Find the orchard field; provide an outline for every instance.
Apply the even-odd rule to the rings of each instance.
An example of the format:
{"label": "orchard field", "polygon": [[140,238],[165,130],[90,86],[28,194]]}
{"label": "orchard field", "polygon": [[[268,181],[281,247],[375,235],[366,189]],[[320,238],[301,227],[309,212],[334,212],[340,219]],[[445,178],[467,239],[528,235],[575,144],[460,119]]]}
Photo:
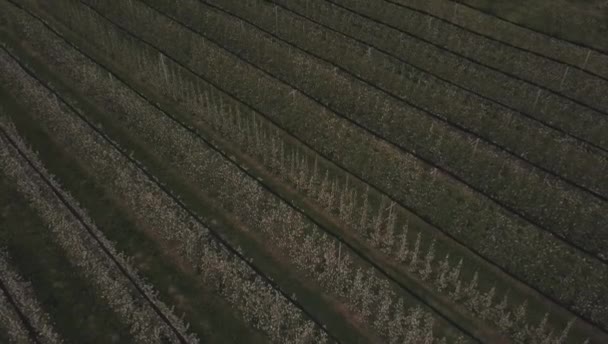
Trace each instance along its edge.
{"label": "orchard field", "polygon": [[[0,0],[0,343],[235,343],[608,344],[608,54],[605,43],[592,44],[602,27],[588,34],[543,30],[543,23],[477,0]],[[537,0],[530,11],[541,11]]]}

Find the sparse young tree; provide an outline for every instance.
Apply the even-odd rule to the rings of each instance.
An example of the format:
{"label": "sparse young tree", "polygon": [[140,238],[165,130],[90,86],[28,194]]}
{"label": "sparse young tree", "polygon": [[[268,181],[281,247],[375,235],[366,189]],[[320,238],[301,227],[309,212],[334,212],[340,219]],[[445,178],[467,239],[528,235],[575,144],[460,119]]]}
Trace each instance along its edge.
{"label": "sparse young tree", "polygon": [[421,234],[420,231],[417,235],[416,240],[412,254],[412,258],[411,258],[409,266],[410,271],[415,271],[417,268],[418,262],[418,258],[420,247],[421,238]]}
{"label": "sparse young tree", "polygon": [[430,276],[432,272],[432,264],[434,260],[435,254],[435,240],[433,240],[430,245],[427,252],[426,257],[425,255],[424,265],[423,269],[419,272],[423,280],[427,280]]}
{"label": "sparse young tree", "polygon": [[437,272],[436,286],[439,291],[442,291],[448,287],[449,280],[448,279],[448,275],[450,271],[449,258],[450,254],[448,253],[447,252],[446,256],[439,267],[438,274]]}

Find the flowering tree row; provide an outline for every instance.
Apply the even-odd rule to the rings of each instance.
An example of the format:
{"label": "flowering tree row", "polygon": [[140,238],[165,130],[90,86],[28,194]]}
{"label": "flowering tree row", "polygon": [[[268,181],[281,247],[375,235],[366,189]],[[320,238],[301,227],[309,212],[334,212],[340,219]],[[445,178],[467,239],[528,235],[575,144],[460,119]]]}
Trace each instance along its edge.
{"label": "flowering tree row", "polygon": [[[170,82],[171,87],[167,87],[167,89],[175,93],[173,94],[179,95],[180,92],[178,90],[185,85],[188,85],[188,81],[182,75],[178,70],[174,70],[170,68],[164,67],[158,67],[159,69],[158,74],[167,75],[167,78],[165,82]],[[203,86],[195,84],[197,86],[192,85],[191,84],[192,88],[186,87],[185,94],[190,95],[195,94],[195,89],[199,89]],[[165,66],[166,59],[162,58],[159,58],[159,62],[159,66],[161,66]],[[186,97],[189,99],[205,99],[204,94],[199,97]],[[137,59],[140,61],[148,61],[144,54]],[[252,124],[247,124],[242,120],[240,126],[247,125],[251,127],[256,125]],[[209,45],[209,43],[203,43],[195,46],[205,46]],[[105,46],[110,46],[109,40],[104,42]],[[123,49],[125,51],[135,51],[132,49]],[[235,122],[238,128],[239,124],[235,121]],[[164,61],[162,65],[160,63],[162,61]],[[120,44],[115,45],[120,47]],[[155,59],[152,57],[148,59]],[[542,246],[546,245],[544,242]],[[164,80],[159,81],[162,83]],[[101,34],[100,37],[104,37]],[[149,73],[150,73],[146,72],[141,74]],[[222,104],[217,106],[223,106]],[[225,118],[224,116],[219,118]],[[153,56],[152,53],[149,54]],[[155,73],[151,75],[156,75]],[[294,99],[296,96],[294,94]],[[200,100],[201,102],[204,100]],[[440,175],[437,177],[441,177]],[[186,36],[188,35],[183,35]],[[220,104],[222,103],[217,103]],[[281,145],[276,145],[279,146]],[[302,159],[297,159],[300,160]]]}
{"label": "flowering tree row", "polygon": [[[536,52],[549,57],[604,76],[608,76],[608,55],[604,52],[577,45],[563,40],[555,36],[548,36],[499,19],[475,9],[466,6],[466,1],[447,2],[438,0],[427,1],[421,0],[398,0],[395,2],[404,4],[439,17],[466,28],[520,48]],[[565,30],[571,29],[567,26],[560,29]],[[593,19],[586,16],[585,20]],[[592,36],[587,39],[593,40]]]}
{"label": "flowering tree row", "polygon": [[[368,245],[383,252],[399,265],[405,264],[406,271],[419,275],[419,278],[487,319],[502,323],[503,330],[512,332],[518,336],[536,336],[529,329],[537,328],[526,323],[525,310],[520,310],[516,318],[507,308],[507,301],[494,300],[496,291],[492,288],[483,293],[479,288],[476,275],[470,282],[460,275],[463,258],[453,257],[450,265],[449,252],[444,260],[435,259],[435,244],[429,236],[423,239],[420,229],[408,233],[407,219],[398,219],[396,214],[406,211],[392,201],[358,185],[356,189],[352,184],[362,184],[336,174],[326,161],[319,163],[318,157],[313,161],[310,153],[299,146],[287,143],[279,129],[262,120],[254,113],[244,110],[229,99],[215,92],[199,91],[210,89],[209,85],[190,84],[183,72],[166,58],[161,56],[158,65],[133,65],[129,70],[148,80],[148,84],[159,85],[159,90],[165,97],[183,101],[186,111],[197,114],[196,122],[203,121],[236,144],[246,153],[265,165],[268,170],[316,202],[332,216],[337,215],[348,228],[356,229]],[[302,252],[313,252],[315,242],[306,240],[303,244]],[[169,136],[165,142],[153,141],[164,148],[172,143]],[[222,186],[228,196],[233,195],[230,190]],[[182,155],[170,153],[165,157],[178,156],[182,159]],[[87,79],[98,81],[92,74]],[[370,193],[372,193],[375,202],[370,202]],[[357,191],[364,191],[362,196],[357,196]],[[245,217],[252,210],[246,209]],[[134,100],[129,100],[128,104],[135,104]],[[134,49],[123,49],[132,53]],[[192,147],[191,151],[201,151]],[[203,182],[194,179],[193,183]]]}
{"label": "flowering tree row", "polygon": [[[509,76],[492,68],[486,67],[471,60],[465,59],[451,52],[412,35],[366,19],[364,17],[327,2],[308,1],[308,6],[302,1],[287,1],[283,0],[279,3],[321,22],[339,31],[349,33],[371,45],[375,45],[400,57],[416,66],[429,70],[442,77],[490,98],[532,115],[565,131],[587,139],[608,149],[608,141],[602,133],[606,130],[608,123],[601,113],[529,83]],[[556,77],[562,77],[570,73],[562,69]],[[374,6],[370,2],[369,6],[368,11]]]}
{"label": "flowering tree row", "polygon": [[[529,161],[556,173],[576,183],[601,194],[608,195],[608,186],[601,183],[601,179],[608,169],[608,157],[562,132],[553,129],[489,99],[478,96],[467,90],[433,75],[431,71],[426,71],[407,64],[375,48],[299,16],[280,6],[274,6],[266,0],[247,1],[248,6],[242,6],[238,1],[215,1],[214,5],[220,6],[237,15],[290,42],[334,63],[380,88],[446,119],[450,122],[470,130],[493,143],[506,148]],[[236,20],[225,19],[218,25],[204,25],[205,22],[217,22],[211,18],[220,16],[216,10],[202,5],[199,1],[189,0],[179,5],[165,6],[171,12],[181,13],[180,18],[215,35],[219,40],[226,36],[216,34],[225,32],[231,36],[227,43],[234,41],[262,44],[252,38],[256,30],[246,30],[244,35],[237,27],[244,24]],[[260,66],[280,67],[280,73],[297,83],[296,72],[300,65],[292,65],[284,47],[262,36],[261,41],[283,63],[269,65],[262,60]],[[396,112],[382,107],[384,101],[377,101],[372,112]],[[485,143],[473,150],[473,157],[478,160]],[[500,159],[513,160],[511,156],[502,154]],[[421,142],[413,141],[421,146],[428,138],[422,136]],[[471,140],[476,147],[476,138],[472,136]],[[297,62],[298,54],[291,52]],[[417,116],[426,116],[423,112]],[[502,164],[496,164],[496,169]],[[507,170],[511,169],[507,163]]]}
{"label": "flowering tree row", "polygon": [[23,343],[32,343],[32,340],[28,331],[19,315],[9,300],[9,296],[0,288],[0,330],[14,342]]}
{"label": "flowering tree row", "polygon": [[[436,241],[427,234],[425,238],[422,231],[410,231],[407,218],[399,218],[398,214],[405,212],[400,206],[385,197],[376,195],[368,189],[361,200],[357,194],[356,182],[335,174],[329,169],[319,168],[318,160],[314,161],[297,147],[292,146],[285,149],[275,128],[256,123],[255,117],[250,125],[247,120],[230,119],[219,128],[224,135],[230,135],[236,142],[240,139],[249,152],[261,160],[267,161],[277,177],[282,177],[299,191],[315,201],[330,213],[336,214],[345,225],[352,229],[372,247],[386,255],[393,261],[437,291],[447,296],[453,301],[462,304],[480,318],[492,322],[502,330],[516,338],[539,342],[547,339],[547,318],[536,327],[526,319],[526,301],[518,306],[507,303],[508,293],[505,287],[503,298],[497,296],[495,286],[484,290],[478,284],[478,272],[466,278],[461,274],[463,266],[463,257],[450,257],[449,248],[444,250],[449,251],[442,260],[435,252]],[[381,200],[374,206],[370,205],[370,193]],[[554,342],[563,342],[567,336],[568,330],[559,335],[559,339]]]}
{"label": "flowering tree row", "polygon": [[[327,341],[327,335],[264,279],[253,270],[251,266],[224,245],[220,244],[215,236],[211,235],[208,230],[193,218],[171,198],[154,184],[142,171],[132,164],[119,152],[113,149],[66,109],[64,105],[58,105],[53,98],[41,99],[33,97],[41,103],[26,104],[35,108],[44,105],[55,111],[37,115],[34,119],[66,150],[75,156],[84,157],[81,161],[94,180],[108,190],[120,204],[136,217],[139,225],[158,238],[166,245],[170,242],[177,250],[177,256],[181,257],[194,270],[199,272],[198,278],[230,303],[241,316],[254,327],[266,332],[273,342],[283,342],[288,339],[295,343],[321,343]],[[29,80],[13,63],[8,82],[34,87],[34,80]],[[33,99],[21,93],[20,99]],[[50,55],[49,63],[56,56]],[[72,60],[72,68],[78,64]]]}
{"label": "flowering tree row", "polygon": [[[129,108],[130,115],[120,125],[130,128],[129,136],[136,140],[138,136],[159,147],[157,154],[163,154],[160,159],[179,171],[184,171],[182,178],[190,178],[199,185],[218,190],[215,197],[228,209],[234,209],[233,213],[252,230],[259,230],[278,245],[282,252],[287,252],[292,255],[289,259],[303,272],[316,279],[326,292],[332,293],[365,319],[375,319],[378,312],[391,315],[398,336],[405,338],[420,336],[432,338],[434,317],[417,307],[406,307],[403,303],[410,302],[402,298],[387,281],[371,268],[364,270],[361,262],[354,266],[350,253],[317,229],[300,214],[279,201],[262,192],[261,188],[255,181],[238,174],[239,170],[212,154],[198,139],[152,109],[143,107],[142,100],[129,95],[112,78],[107,78],[105,73],[93,78],[94,70],[78,78],[98,88],[108,87],[114,91],[92,95],[92,99],[105,94],[113,99],[117,107]],[[77,59],[71,59],[70,68],[77,73],[86,69]],[[383,316],[375,324],[375,330],[382,332],[386,330],[387,322]],[[303,239],[312,243],[311,252],[302,251],[298,241]],[[419,316],[427,317],[426,326],[419,329],[414,326]],[[177,238],[174,242],[193,242],[185,238]],[[229,206],[238,200],[240,207]],[[373,301],[382,301],[381,307]],[[95,171],[104,170],[99,165]],[[80,89],[86,92],[84,84]],[[398,305],[393,311],[392,304]],[[168,210],[163,210],[165,218]],[[336,279],[336,272],[341,277]],[[116,110],[110,107],[109,111]]]}
{"label": "flowering tree row", "polygon": [[[543,56],[524,51],[463,29],[448,22],[442,21],[406,7],[388,4],[384,1],[367,2],[352,0],[332,0],[334,2],[370,16],[383,22],[391,24],[411,34],[431,42],[443,48],[466,57],[478,63],[497,69],[515,77],[522,79],[540,87],[546,87],[552,91],[583,102],[599,109],[608,110],[608,103],[600,90],[608,88],[608,81],[597,77],[585,71]],[[383,4],[378,7],[378,2]]]}
{"label": "flowering tree row", "polygon": [[[192,21],[194,25],[220,40],[233,51],[238,51],[254,63],[286,79],[330,108],[399,146],[461,178],[473,188],[530,219],[552,232],[597,255],[601,255],[608,251],[608,240],[599,229],[608,225],[608,218],[602,215],[608,212],[607,202],[546,173],[523,161],[500,150],[484,141],[467,134],[414,108],[404,104],[342,72],[338,72],[330,65],[285,45],[249,27],[245,30],[241,29],[242,23],[238,20],[205,8],[194,7],[192,12],[205,13],[205,17]],[[163,40],[165,46],[173,50],[186,44],[179,40]],[[604,159],[604,170],[608,173],[608,159]],[[108,3],[106,7],[119,10]],[[123,17],[128,14],[121,10]],[[173,33],[178,34],[179,27]]]}
{"label": "flowering tree row", "polygon": [[[242,145],[257,150],[260,160],[275,163],[281,160],[288,162],[289,167],[282,161],[275,170],[280,171],[279,175],[283,175],[288,176],[293,179],[295,184],[299,184],[303,186],[307,185],[309,190],[317,190],[321,185],[321,193],[327,193],[329,199],[335,200],[337,210],[343,215],[352,211],[348,201],[343,201],[353,195],[340,198],[340,206],[338,207],[338,197],[335,196],[337,187],[340,194],[339,180],[332,187],[327,179],[325,181],[326,187],[322,186],[323,182],[321,178],[315,179],[316,177],[307,170],[306,166],[313,166],[312,161],[309,163],[304,162],[307,157],[298,152],[286,154],[283,153],[284,148],[278,143],[280,138],[275,135],[269,135],[261,123],[257,123],[255,119],[248,121],[248,118],[254,118],[246,114],[242,119],[236,109],[229,117],[223,115],[211,117],[210,125],[216,124],[217,128],[232,129],[232,134],[237,134],[236,138],[241,137],[246,143]],[[191,89],[184,88],[189,82],[179,71],[171,70],[166,59],[161,59],[157,71],[143,71],[141,75],[145,78],[145,75],[166,75],[168,79],[152,80],[152,83],[160,85],[167,90],[171,90],[171,94],[166,95],[169,97],[176,97],[182,99],[184,95],[193,95],[197,91],[205,87],[190,85]],[[421,265],[419,269],[415,267],[413,269],[421,274],[423,280],[429,279],[431,273],[437,274],[438,283],[441,289],[448,290],[444,285],[446,280],[445,275],[441,272],[445,267],[446,261],[441,262],[433,260],[434,253],[426,253],[425,259],[412,258],[412,262],[417,262]],[[203,99],[209,100],[209,94],[204,94],[200,93],[193,97],[189,97],[185,102],[193,106],[189,109],[194,112],[202,109],[201,116],[212,114],[220,114],[217,108],[230,108],[231,106],[226,103],[222,104],[210,102],[206,106]],[[393,233],[394,229],[394,225],[393,220],[387,220],[387,229],[369,224],[368,228],[373,228],[376,233],[371,235],[373,241],[384,246],[381,250],[386,250],[386,245],[382,242],[390,242],[390,246],[396,247]],[[401,239],[402,244],[399,247],[401,260],[407,260],[408,250],[417,256],[420,252],[420,239],[408,244],[415,247],[408,248],[405,234],[405,239]],[[468,307],[475,310],[483,318],[488,318],[487,315],[493,312],[488,308],[486,311],[480,310],[485,303],[475,300],[478,297],[473,293],[473,301],[460,300]],[[510,323],[506,319],[514,317],[506,312],[502,312],[506,314],[496,316],[493,321],[497,322]],[[524,333],[533,331],[527,329],[534,329],[535,326],[526,325],[524,326],[514,326],[514,332],[521,328]],[[492,299],[496,291],[488,288],[485,298]],[[505,300],[499,303],[497,299],[494,306],[505,305]],[[380,214],[374,223],[384,223],[385,221],[379,219]],[[476,286],[476,276],[470,285]],[[388,213],[387,218],[395,217],[394,214]],[[432,264],[436,265],[435,271],[430,267]],[[460,271],[461,262],[455,270]],[[369,215],[370,222],[375,215]],[[143,68],[140,66],[133,65],[133,68]],[[272,151],[279,152],[274,154],[267,154]],[[342,195],[349,194],[350,191],[342,193]],[[121,49],[127,51],[134,51],[129,49]],[[277,155],[286,159],[274,157]],[[284,173],[291,169],[291,173]],[[361,213],[360,209],[354,213]],[[325,171],[328,176],[330,171]],[[316,168],[314,174],[318,174]],[[452,275],[457,275],[460,273],[454,273]],[[339,209],[344,209],[344,213]],[[344,184],[348,185],[347,180]],[[120,46],[119,43],[114,46]],[[224,134],[230,134],[229,131]],[[383,235],[381,232],[387,232]],[[495,315],[501,313],[492,313]],[[274,144],[274,148],[270,146]],[[297,169],[298,173],[294,173]],[[513,307],[514,310],[518,308]]]}
{"label": "flowering tree row", "polygon": [[[0,281],[7,290],[8,294],[2,289],[0,289],[0,328],[8,335],[10,340],[16,343],[33,343],[34,341],[14,307],[18,307],[34,330],[37,342],[48,344],[55,343],[63,343],[63,341],[55,331],[51,320],[48,315],[40,306],[29,283],[24,280],[12,267],[8,256],[5,251],[0,251]],[[14,305],[9,301],[9,297],[15,303]]]}
{"label": "flowering tree row", "polygon": [[[181,342],[176,335],[151,307],[147,300],[160,309],[180,331],[180,337],[188,338],[187,343],[198,343],[197,339],[186,332],[186,328],[160,301],[156,300],[154,288],[137,277],[137,273],[127,262],[125,256],[114,251],[110,242],[104,239],[102,234],[91,224],[83,210],[77,208],[78,204],[71,204],[87,222],[86,226],[92,228],[94,235],[87,231],[84,224],[62,203],[52,190],[59,192],[71,202],[75,201],[59,190],[59,186],[44,169],[31,151],[27,151],[24,144],[18,137],[14,129],[4,120],[3,129],[11,132],[11,139],[19,143],[19,151],[28,155],[27,160],[35,161],[36,167],[53,185],[47,185],[39,174],[22,158],[13,146],[9,145],[8,140],[4,137],[1,153],[3,171],[16,186],[53,232],[58,244],[65,250],[78,272],[91,281],[101,296],[124,322],[129,325],[131,334],[138,343],[159,343],[165,340]],[[136,283],[146,293],[145,297],[135,291],[131,283]],[[116,268],[118,264],[127,272],[128,276]],[[33,111],[45,111],[39,108]],[[2,62],[5,66],[5,55]]]}
{"label": "flowering tree row", "polygon": [[[365,125],[370,126],[376,131],[391,136],[393,142],[407,143],[420,141],[425,138],[434,144],[412,144],[413,150],[424,153],[423,156],[433,161],[439,161],[439,166],[448,166],[451,172],[458,171],[458,175],[465,175],[482,192],[488,192],[490,196],[496,197],[507,206],[516,208],[522,213],[558,235],[596,255],[603,255],[605,243],[602,234],[594,228],[601,228],[605,217],[601,216],[605,207],[604,202],[584,194],[553,178],[534,173],[520,164],[510,164],[510,160],[494,151],[483,149],[484,145],[477,142],[464,140],[446,126],[432,122],[412,127],[419,130],[406,130],[398,125],[388,126],[381,123],[402,123],[403,118],[392,117],[399,112],[395,109],[390,116],[385,113],[386,121],[376,121],[376,117],[370,110],[363,120]],[[294,78],[300,80],[331,80],[331,71],[327,69],[325,74],[317,75],[313,72]],[[495,177],[489,177],[477,172],[487,170],[483,168],[473,168],[478,164],[469,164],[470,159],[479,159],[483,166],[493,166],[496,170]],[[340,88],[328,84],[323,93],[331,93],[331,89],[349,91],[348,79],[342,78]],[[470,151],[454,149],[460,141]],[[488,207],[494,211],[501,210],[496,204],[489,203]],[[163,30],[163,35],[169,35],[168,31],[180,29],[171,24],[170,30]],[[401,137],[405,133],[422,133],[414,137]],[[155,35],[157,40],[162,40],[165,45],[174,40],[163,39]],[[517,185],[517,187],[504,187],[508,183]],[[482,195],[475,196],[488,204]],[[366,107],[360,101],[357,108]],[[334,94],[333,99],[342,99]],[[226,32],[239,31],[235,28]],[[297,70],[297,68],[288,68],[285,70]],[[536,207],[542,203],[544,207]],[[591,236],[595,240],[587,240]],[[546,188],[547,184],[554,187]],[[324,82],[314,82],[318,85]],[[337,105],[341,101],[334,101]],[[454,160],[460,161],[457,165]],[[171,50],[176,50],[174,45]]]}
{"label": "flowering tree row", "polygon": [[[0,280],[7,289],[15,303],[27,318],[36,332],[36,337],[44,344],[63,343],[62,339],[55,331],[52,321],[39,303],[29,282],[25,281],[12,266],[8,254],[4,251],[0,249]],[[28,336],[27,332],[23,331],[22,323],[20,319],[14,318],[15,312],[10,310],[10,305],[7,305],[6,295],[2,301],[0,301],[0,323],[8,325],[9,329],[8,334],[17,342],[29,342],[29,340],[22,340]]]}

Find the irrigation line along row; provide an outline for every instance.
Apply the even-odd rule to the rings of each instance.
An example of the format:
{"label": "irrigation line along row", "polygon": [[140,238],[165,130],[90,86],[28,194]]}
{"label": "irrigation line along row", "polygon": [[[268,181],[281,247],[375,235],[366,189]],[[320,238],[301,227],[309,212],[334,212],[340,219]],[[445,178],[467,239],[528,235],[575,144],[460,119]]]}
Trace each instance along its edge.
{"label": "irrigation line along row", "polygon": [[517,80],[534,86],[568,100],[574,103],[599,113],[608,117],[608,111],[596,108],[592,105],[589,105],[579,100],[573,98],[558,91],[555,91],[545,86],[540,85],[532,81],[526,80],[509,72],[501,70],[495,67],[493,67],[482,62],[473,60],[473,59],[462,54],[448,49],[429,40],[415,35],[388,23],[386,23],[374,18],[336,3],[332,0],[323,0],[335,6],[374,22],[381,25],[388,27],[408,36],[413,37],[428,44],[432,45],[437,48],[457,56],[470,62],[484,67]]}
{"label": "irrigation line along row", "polygon": [[[290,136],[300,144],[336,166],[362,183],[370,186],[370,188],[383,195],[393,202],[401,206],[415,215],[428,225],[437,229],[464,249],[470,251],[470,254],[477,256],[489,265],[499,270],[518,282],[523,284],[534,290],[539,294],[565,309],[569,309],[564,303],[552,297],[547,295],[536,287],[527,285],[527,283],[487,258],[474,249],[470,248],[464,243],[446,230],[435,224],[429,217],[418,214],[414,209],[393,198],[388,195],[380,188],[366,181],[357,174],[351,171],[340,163],[332,161],[332,159],[323,153],[318,151],[296,135],[284,128],[261,110],[245,102],[232,92],[224,89],[207,78],[192,70],[164,52],[164,51],[148,43],[144,40],[125,30],[124,31],[136,40],[141,42],[161,53],[194,75],[205,81],[219,91],[227,95],[244,106],[246,108],[260,116]],[[584,320],[598,328],[604,333],[608,333],[595,322],[582,315],[569,311]],[[99,13],[95,8],[91,9]],[[220,47],[218,44],[213,41],[212,42]]]}
{"label": "irrigation line along row", "polygon": [[[413,156],[448,175],[470,189],[482,195],[513,214],[523,220],[550,234],[560,241],[575,248],[589,257],[604,264],[608,264],[608,258],[603,258],[595,254],[589,250],[571,242],[566,238],[561,237],[535,220],[530,218],[508,205],[504,204],[500,201],[474,186],[473,186],[457,175],[443,168],[432,161],[419,155],[413,151],[400,145],[396,144],[385,138],[381,135],[356,122],[340,112],[333,110],[324,104],[319,100],[307,94],[303,90],[288,83],[278,78],[256,65],[250,62],[240,55],[224,47],[218,42],[193,28],[176,20],[169,15],[165,14],[154,7],[146,3],[146,5],[180,25],[208,40],[227,52],[241,60],[247,64],[276,80],[285,84],[295,90],[306,96],[312,101],[334,113],[338,117],[363,130],[379,140],[385,142],[390,145],[407,154]],[[167,53],[142,39],[129,32],[133,37],[150,45],[160,52],[168,56]],[[86,6],[92,7],[80,0]]]}
{"label": "irrigation line along row", "polygon": [[[21,310],[7,288],[3,281],[0,278],[0,290],[4,296],[8,301],[14,309],[18,316],[20,320],[23,324],[32,340],[37,344],[41,344],[37,331],[34,328],[30,321]],[[0,128],[0,132],[2,137],[7,135],[1,125]]]}
{"label": "irrigation line along row", "polygon": [[[540,57],[586,73],[603,80],[608,81],[608,78],[591,71],[568,62],[562,61],[550,56],[547,56],[541,53],[525,48],[513,45],[514,44],[490,36],[486,34],[468,28],[444,18],[423,10],[412,7],[403,3],[392,0],[381,0],[393,5],[427,16],[431,17],[452,26],[456,27],[474,35],[480,36],[491,41],[496,42],[517,50],[535,55]],[[471,6],[463,4],[461,1],[448,0],[467,7],[472,8],[485,14],[485,12]],[[584,48],[590,49],[605,55],[608,53],[606,53],[590,47],[585,46]],[[545,34],[543,34],[557,40],[558,38]],[[562,39],[559,40],[573,44],[573,43]],[[496,18],[503,19],[496,16],[491,16]],[[528,29],[530,28],[524,27],[524,28]]]}
{"label": "irrigation line along row", "polygon": [[[245,257],[229,244],[225,239],[189,208],[162,183],[154,176],[139,162],[132,158],[109,137],[82,115],[57,92],[48,86],[30,70],[19,61],[15,59],[24,70],[55,95],[94,131],[133,164],[185,211],[198,223],[208,229],[210,234],[223,246],[231,253],[234,254],[245,263],[269,284],[274,289],[287,299],[312,320],[319,327],[327,334],[329,338],[337,343],[341,343],[338,339],[326,330],[324,325],[300,304],[293,299],[290,295],[285,292],[270,278],[254,265],[248,261]],[[152,101],[136,90],[127,85],[122,78],[108,70],[111,74],[141,97],[168,117],[173,118],[169,115]],[[64,40],[70,45],[75,47],[72,43],[53,29],[44,21],[27,10],[23,10],[33,17],[43,22],[45,26]],[[104,66],[92,59],[86,54],[81,51],[78,51],[106,70]],[[11,2],[13,0],[6,0]],[[8,53],[14,58],[12,54]]]}
{"label": "irrigation line along row", "polygon": [[[433,305],[429,304],[427,300],[416,292],[407,287],[373,260],[352,245],[340,235],[328,229],[321,223],[313,217],[297,206],[290,200],[277,192],[263,182],[247,169],[243,167],[214,143],[208,140],[197,131],[154,104],[147,98],[141,95],[147,102],[153,105],[166,116],[204,142],[225,159],[257,183],[264,189],[285,203],[291,208],[302,215],[328,235],[354,252],[360,259],[369,264],[382,274],[385,278],[394,283],[407,292],[420,302],[428,307],[446,321],[460,330],[465,334],[481,343],[479,338],[443,313]],[[124,28],[111,20],[94,8],[90,7],[92,11],[95,11],[98,15],[127,33],[136,39],[150,46],[163,54],[176,63],[180,63],[159,49],[157,49],[149,43],[129,32]],[[126,85],[135,92],[139,93],[125,81],[121,80]],[[109,68],[104,66],[91,58],[96,63],[110,72]]]}
{"label": "irrigation line along row", "polygon": [[506,22],[511,24],[528,30],[555,40],[565,42],[576,46],[581,48],[585,48],[600,54],[604,55],[608,55],[608,50],[601,48],[592,46],[582,42],[578,42],[565,38],[552,35],[546,32],[509,19],[492,13],[490,11],[479,8],[467,3],[462,0],[445,0],[450,1],[479,12],[496,19],[502,21]]}
{"label": "irrigation line along row", "polygon": [[[485,262],[506,274],[515,280],[526,285],[534,290],[539,294],[566,309],[569,309],[564,303],[552,297],[547,295],[536,287],[530,286],[527,283],[495,263],[491,261],[477,251],[469,247],[459,239],[455,237],[446,230],[437,225],[428,217],[417,213],[412,207],[408,206],[388,195],[379,187],[367,181],[356,173],[339,163],[334,161],[329,157],[323,153],[318,151],[296,135],[283,127],[260,109],[258,109],[242,100],[237,95],[230,91],[224,89],[165,53],[164,51],[148,43],[142,39],[127,31],[129,35],[158,51],[182,67],[211,85],[221,92],[231,97],[250,110],[261,116],[278,128],[279,128],[297,141],[302,145],[326,160],[331,162],[335,165],[361,182],[366,184],[376,191],[415,215],[427,224],[436,228],[448,237],[473,254],[479,257]],[[596,326],[601,328],[597,323],[581,315],[576,314],[582,319]],[[221,48],[223,47],[213,40],[208,38],[208,40]],[[569,245],[568,241],[564,241]],[[201,36],[205,37],[202,33]],[[601,329],[603,332],[608,333]]]}
{"label": "irrigation line along row", "polygon": [[[459,124],[450,121],[442,116],[415,104],[394,93],[374,84],[371,82],[347,70],[339,65],[316,54],[298,46],[266,30],[252,22],[215,5],[208,3],[204,0],[198,1],[221,12],[229,16],[234,17],[250,25],[276,39],[284,43],[335,67],[354,78],[377,90],[386,94],[397,101],[402,102],[420,111],[433,118],[479,139],[517,159],[521,160],[558,179],[573,187],[580,189],[604,201],[608,202],[608,198],[597,192],[589,189],[570,180],[546,168],[539,165],[501,145],[492,141],[491,139],[483,136]],[[297,90],[318,103],[322,103],[289,82],[263,68],[256,65],[256,68],[262,71],[285,84]],[[168,14],[164,14],[168,17],[182,25],[187,26],[183,23]],[[323,104],[321,105],[336,113],[340,113],[328,106]],[[284,8],[282,5],[276,4],[270,0],[263,0],[265,1]],[[229,50],[227,47],[223,49]],[[349,121],[354,122],[354,120]]]}
{"label": "irrigation line along row", "polygon": [[[148,296],[135,280],[128,272],[118,261],[106,246],[94,232],[92,228],[87,223],[73,206],[69,202],[52,184],[27,156],[26,154],[21,151],[11,137],[6,133],[4,129],[0,127],[3,134],[18,153],[39,176],[52,191],[53,193],[70,212],[81,224],[104,252],[113,262],[120,271],[131,283],[150,305],[161,319],[169,326],[181,343],[187,344],[188,342],[180,333],[171,322],[158,307]],[[75,111],[59,94],[49,88],[44,84],[34,75],[10,52],[4,46],[1,48],[9,54],[28,74],[40,82],[46,88],[59,98],[62,102]]]}
{"label": "irrigation line along row", "polygon": [[[322,27],[327,30],[343,36],[355,41],[360,44],[371,47],[380,52],[395,59],[408,66],[420,72],[428,74],[441,81],[465,91],[485,100],[501,106],[511,111],[521,114],[522,116],[539,123],[562,134],[570,137],[603,152],[608,153],[608,149],[600,146],[581,137],[567,132],[560,128],[541,119],[535,117],[525,111],[516,109],[500,101],[481,94],[465,86],[460,85],[455,82],[438,75],[433,72],[422,67],[417,66],[397,55],[380,47],[364,41],[343,31],[339,31],[327,25],[305,15],[288,8],[281,4],[275,3],[274,0],[263,0],[280,7],[284,10],[304,19],[314,23]],[[284,40],[269,32],[268,33],[283,41]],[[309,52],[302,48],[298,49]],[[258,26],[252,23],[250,25]],[[354,74],[347,71],[345,71],[350,74]],[[244,21],[247,20],[240,18]],[[390,91],[384,91],[388,93]]]}
{"label": "irrigation line along row", "polygon": [[[179,120],[167,112],[154,102],[131,86],[122,78],[101,63],[98,62],[89,55],[79,50],[82,54],[86,56],[93,62],[109,72],[131,90],[174,122],[197,137],[228,161],[270,193],[284,202],[291,208],[300,213],[310,221],[320,228],[322,231],[350,249],[364,261],[372,266],[386,278],[407,292],[420,302],[433,310],[436,314],[468,336],[481,343],[482,341],[455,321],[444,314],[438,309],[432,305],[417,293],[411,290],[367,256],[354,247],[339,235],[329,230],[322,224],[310,215],[293,204],[293,202],[282,196],[260,180],[253,174],[225,153],[214,143],[204,137],[195,130]],[[128,33],[127,31],[104,16],[95,9],[90,8],[115,26]],[[131,35],[136,39],[148,45],[148,43],[133,35]],[[327,333],[332,339],[339,343],[338,339]],[[310,318],[315,319],[311,314],[306,313]],[[321,322],[316,323],[323,328]],[[60,35],[63,39],[67,41],[64,37]],[[294,304],[296,302],[290,299]],[[71,46],[73,43],[68,42]],[[280,290],[277,285],[276,289]],[[261,272],[256,271],[261,275]]]}

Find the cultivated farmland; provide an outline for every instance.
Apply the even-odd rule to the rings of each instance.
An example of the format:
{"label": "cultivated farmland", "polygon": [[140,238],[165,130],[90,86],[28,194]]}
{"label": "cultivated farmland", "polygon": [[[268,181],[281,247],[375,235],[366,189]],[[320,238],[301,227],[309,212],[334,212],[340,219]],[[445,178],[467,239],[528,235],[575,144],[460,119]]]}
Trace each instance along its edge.
{"label": "cultivated farmland", "polygon": [[507,20],[458,1],[369,0],[0,0],[0,343],[485,343],[608,344],[608,55],[601,50]]}

